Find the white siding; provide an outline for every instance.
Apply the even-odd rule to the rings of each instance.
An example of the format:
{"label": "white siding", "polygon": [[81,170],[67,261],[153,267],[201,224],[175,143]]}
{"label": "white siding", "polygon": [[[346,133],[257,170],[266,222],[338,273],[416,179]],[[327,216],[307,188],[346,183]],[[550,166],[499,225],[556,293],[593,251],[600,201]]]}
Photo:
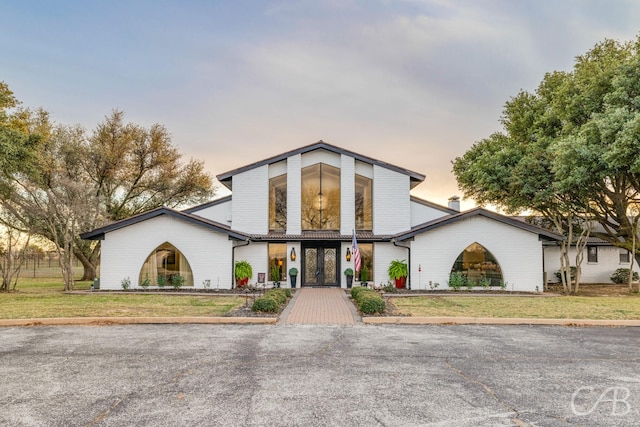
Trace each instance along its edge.
{"label": "white siding", "polygon": [[410,202],[411,220],[411,227],[431,221],[435,219],[450,215],[452,215],[446,212],[419,202],[412,201]]}
{"label": "white siding", "polygon": [[285,160],[272,164],[269,165],[269,178],[271,178],[279,176],[284,174],[287,173],[287,162],[288,161]]}
{"label": "white siding", "polygon": [[340,168],[341,164],[340,158],[341,158],[339,154],[331,152],[324,150],[317,150],[309,152],[303,154],[301,164],[302,168],[313,165],[318,163],[322,163],[330,165],[335,167]]}
{"label": "white siding", "polygon": [[202,209],[193,212],[192,214],[214,221],[218,222],[225,225],[230,226],[232,225],[232,203],[230,199],[229,201],[222,203],[216,204],[212,206]]}
{"label": "white siding", "polygon": [[300,154],[287,158],[287,234],[301,234],[301,156]]}
{"label": "white siding", "polygon": [[391,243],[376,243],[374,246],[374,260],[375,282],[378,285],[385,285],[389,282],[393,282],[388,275],[388,268],[391,261],[396,259],[409,261],[408,249],[402,247],[396,246]]}
{"label": "white siding", "polygon": [[268,247],[266,243],[252,243],[247,246],[240,246],[235,249],[235,261],[244,260],[248,261],[251,264],[253,272],[253,277],[249,279],[249,284],[256,284],[258,279],[258,273],[268,273]]}
{"label": "white siding", "polygon": [[212,288],[229,289],[232,284],[232,274],[231,253],[232,242],[225,233],[221,233],[174,218],[162,215],[143,222],[108,233],[102,242],[101,255],[101,289],[121,289],[121,280],[129,277],[133,288],[137,286],[141,268],[145,260],[159,245],[168,242],[175,246],[187,259],[192,269],[194,280],[194,287],[203,287],[203,280],[210,280]]}
{"label": "white siding", "polygon": [[[619,268],[629,268],[631,263],[621,263],[619,256],[619,248],[611,246],[598,246],[598,263],[589,263],[587,260],[586,248],[581,266],[582,273],[580,283],[611,283],[610,276]],[[558,282],[558,278],[554,274],[560,270],[560,247],[546,247],[544,251],[545,270],[548,283]],[[575,265],[576,248],[572,247],[569,253],[571,265]],[[640,272],[638,266],[634,261],[634,271]]]}
{"label": "white siding", "polygon": [[371,164],[365,163],[361,161],[356,161],[355,164],[355,173],[362,176],[372,179],[374,178],[373,171],[373,167]]}
{"label": "white siding", "polygon": [[[288,270],[294,267],[298,270],[297,286],[299,289],[301,282],[301,274],[302,270],[301,263],[301,246],[299,242],[294,243],[290,242],[287,245],[287,270],[286,274],[289,275]],[[292,248],[294,248],[296,253],[296,258],[293,262],[290,258],[290,253]],[[287,282],[286,286],[291,286],[290,280],[287,276]]]}
{"label": "white siding", "polygon": [[355,227],[355,163],[353,157],[342,155],[341,158],[341,200],[340,204],[341,210],[341,234],[351,234]]}
{"label": "white siding", "polygon": [[346,261],[345,255],[348,247],[351,252],[352,246],[352,242],[350,241],[341,243],[340,254],[339,253],[341,269],[340,274],[340,284],[342,288],[347,288],[346,277],[343,272],[348,268],[355,270],[354,265],[354,258],[352,257],[350,261]]}
{"label": "white siding", "polygon": [[268,165],[255,168],[245,172],[233,176],[233,198],[232,211],[233,221],[232,228],[246,233],[265,234],[268,232],[268,207],[269,199],[268,176]]}
{"label": "white siding", "polygon": [[374,165],[373,199],[374,215],[374,234],[393,234],[409,230],[410,228],[410,182],[408,176],[376,165]]}
{"label": "white siding", "polygon": [[454,262],[463,250],[474,242],[481,244],[494,255],[502,270],[503,279],[508,285],[508,290],[532,292],[543,289],[542,247],[537,235],[487,218],[478,216],[437,228],[418,235],[412,243],[411,284],[412,289],[429,289],[429,281],[440,284],[438,289],[447,289],[449,275]]}

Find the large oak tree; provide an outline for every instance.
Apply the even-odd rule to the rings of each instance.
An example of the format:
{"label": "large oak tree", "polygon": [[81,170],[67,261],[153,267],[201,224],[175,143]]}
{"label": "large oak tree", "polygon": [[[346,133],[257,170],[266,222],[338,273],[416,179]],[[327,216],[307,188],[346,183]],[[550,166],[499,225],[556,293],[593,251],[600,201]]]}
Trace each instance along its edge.
{"label": "large oak tree", "polygon": [[[573,217],[583,218],[582,225],[595,218],[604,228],[604,232],[592,233],[616,246],[632,251],[636,259],[640,259],[635,243],[637,232],[637,216],[630,215],[640,200],[640,39],[633,42],[603,41],[586,53],[577,57],[572,72],[548,72],[534,93],[523,91],[506,103],[502,118],[503,130],[475,144],[462,156],[453,161],[453,171],[464,194],[482,204],[489,203],[510,212],[532,211],[553,221],[557,230],[564,234],[574,222]],[[574,241],[571,236],[566,236],[569,242]]]}
{"label": "large oak tree", "polygon": [[43,110],[15,110],[10,116],[6,111],[19,105],[6,85],[2,84],[0,91],[0,147],[3,171],[2,178],[2,209],[12,214],[24,229],[46,238],[54,243],[61,257],[61,263],[66,289],[72,289],[71,258],[72,253],[80,260],[84,268],[83,280],[95,278],[99,255],[99,242],[84,241],[79,238],[79,233],[161,206],[176,207],[198,203],[210,199],[214,192],[212,176],[204,171],[203,162],[193,159],[184,163],[166,128],[158,123],[146,129],[140,125],[124,122],[124,112],[114,111],[92,131],[88,132],[80,126],[53,125]]}

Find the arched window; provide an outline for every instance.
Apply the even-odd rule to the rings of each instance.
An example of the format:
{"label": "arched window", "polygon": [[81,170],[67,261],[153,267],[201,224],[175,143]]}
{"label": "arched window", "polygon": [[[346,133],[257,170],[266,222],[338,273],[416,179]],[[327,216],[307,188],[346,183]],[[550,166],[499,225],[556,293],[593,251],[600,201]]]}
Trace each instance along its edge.
{"label": "arched window", "polygon": [[460,273],[475,285],[481,285],[498,286],[503,283],[503,278],[501,269],[495,257],[488,250],[476,242],[468,246],[457,258],[451,270],[451,273]]}
{"label": "arched window", "polygon": [[162,285],[171,286],[173,278],[178,275],[184,278],[183,286],[193,286],[193,276],[191,268],[186,258],[179,250],[169,243],[165,242],[154,250],[145,261],[141,269],[138,283],[141,284],[147,280],[150,286]]}

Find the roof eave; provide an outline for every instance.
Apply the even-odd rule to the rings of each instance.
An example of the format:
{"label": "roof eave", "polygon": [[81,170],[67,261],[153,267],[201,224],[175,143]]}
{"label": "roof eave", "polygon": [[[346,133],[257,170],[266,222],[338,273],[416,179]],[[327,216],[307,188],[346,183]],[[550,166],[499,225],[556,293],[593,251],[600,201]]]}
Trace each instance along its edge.
{"label": "roof eave", "polygon": [[229,189],[232,190],[232,176],[264,165],[276,163],[295,155],[302,154],[320,149],[324,149],[334,153],[347,155],[355,159],[366,163],[373,164],[390,169],[409,176],[412,188],[421,183],[426,179],[425,175],[397,166],[366,156],[332,145],[320,140],[318,142],[271,157],[215,176],[219,182]]}

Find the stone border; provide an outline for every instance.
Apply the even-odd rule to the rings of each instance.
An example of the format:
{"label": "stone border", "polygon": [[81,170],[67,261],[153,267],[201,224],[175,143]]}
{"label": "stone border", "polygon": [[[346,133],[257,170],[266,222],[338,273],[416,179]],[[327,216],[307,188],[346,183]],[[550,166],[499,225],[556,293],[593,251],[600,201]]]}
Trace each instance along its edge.
{"label": "stone border", "polygon": [[[640,327],[640,320],[569,319],[506,318],[449,317],[374,316],[376,317],[362,317],[362,323],[366,325],[379,325],[383,324],[402,325],[462,325],[467,324],[490,325],[549,325],[583,327],[595,326],[614,327]],[[147,324],[263,324],[274,325],[281,322],[276,317],[79,317],[75,318],[8,319],[0,319],[0,327],[21,326],[51,326],[74,325],[97,326],[110,325]]]}
{"label": "stone border", "polygon": [[44,318],[22,319],[0,319],[0,326],[46,326],[69,325],[104,325],[127,324],[275,324],[278,318],[272,317],[75,317],[73,318]]}
{"label": "stone border", "polygon": [[363,317],[363,324],[394,324],[415,325],[438,324],[475,324],[498,325],[547,325],[572,326],[640,326],[640,320],[618,320],[596,319],[549,319],[527,318],[491,318],[469,317],[422,317],[400,316],[393,316],[381,317]]}

